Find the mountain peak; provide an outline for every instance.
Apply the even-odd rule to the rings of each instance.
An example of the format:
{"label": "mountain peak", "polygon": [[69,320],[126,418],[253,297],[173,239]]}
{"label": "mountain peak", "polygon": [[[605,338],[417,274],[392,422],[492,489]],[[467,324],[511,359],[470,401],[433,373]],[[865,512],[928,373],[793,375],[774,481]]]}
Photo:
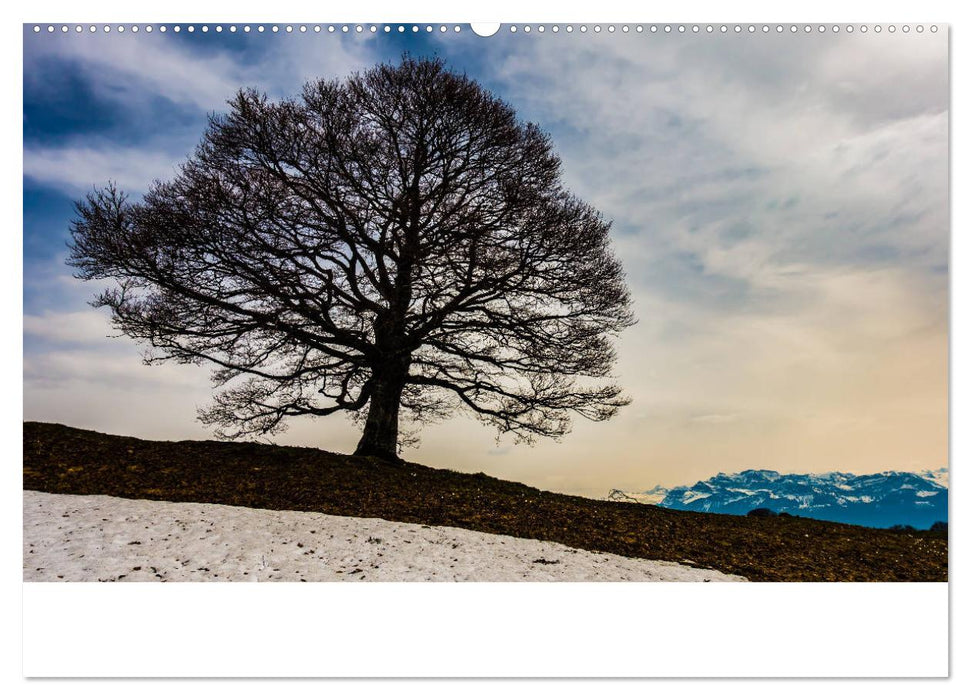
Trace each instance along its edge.
{"label": "mountain peak", "polygon": [[904,525],[925,529],[935,522],[947,520],[948,472],[947,467],[913,472],[889,470],[873,474],[857,474],[839,471],[820,473],[786,474],[767,469],[749,469],[730,474],[722,472],[692,485],[667,488],[659,486],[636,495],[612,490],[610,498],[616,500],[618,495],[642,503],[651,503],[674,509],[743,515],[758,507],[805,517],[877,527]]}

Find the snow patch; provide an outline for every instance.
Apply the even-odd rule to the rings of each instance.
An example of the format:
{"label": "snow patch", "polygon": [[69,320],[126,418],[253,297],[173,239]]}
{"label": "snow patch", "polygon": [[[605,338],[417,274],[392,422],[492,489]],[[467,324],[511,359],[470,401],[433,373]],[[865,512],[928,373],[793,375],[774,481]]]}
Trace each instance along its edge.
{"label": "snow patch", "polygon": [[106,496],[80,496],[24,491],[23,571],[25,581],[619,581],[741,581],[745,578],[679,564],[580,550],[556,543],[488,534],[462,529],[292,511],[274,511],[222,505],[123,499]]}
{"label": "snow patch", "polygon": [[712,495],[709,493],[700,493],[692,491],[686,491],[680,501],[685,504],[691,503],[698,500],[708,498]]}

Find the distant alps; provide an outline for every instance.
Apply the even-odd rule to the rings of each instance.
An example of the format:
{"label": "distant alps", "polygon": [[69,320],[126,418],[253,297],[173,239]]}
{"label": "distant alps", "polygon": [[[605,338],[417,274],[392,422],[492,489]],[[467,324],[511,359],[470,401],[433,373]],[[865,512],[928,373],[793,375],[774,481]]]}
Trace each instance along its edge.
{"label": "distant alps", "polygon": [[916,472],[887,471],[879,473],[858,475],[844,472],[833,472],[814,474],[784,474],[771,470],[748,470],[731,474],[722,473],[693,485],[670,488],[658,486],[643,492],[610,491],[609,500],[626,500],[658,505],[678,510],[744,515],[757,508],[767,508],[775,512],[832,521],[882,528],[898,525],[909,525],[918,529],[928,529],[934,522],[948,520],[948,469],[943,468]]}

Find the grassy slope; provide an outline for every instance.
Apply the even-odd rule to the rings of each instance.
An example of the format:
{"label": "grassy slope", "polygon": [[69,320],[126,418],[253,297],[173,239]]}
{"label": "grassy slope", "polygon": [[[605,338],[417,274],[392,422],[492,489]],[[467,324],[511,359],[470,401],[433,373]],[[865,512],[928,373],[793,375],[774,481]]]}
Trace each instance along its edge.
{"label": "grassy slope", "polygon": [[649,505],[600,501],[553,493],[479,474],[467,474],[410,463],[396,464],[311,449],[209,441],[160,442],[106,435],[55,424],[24,422],[24,489],[56,493],[101,494],[132,498],[215,503],[281,510],[296,510],[459,527],[493,533],[560,542],[573,547],[644,558],[689,562],[764,581],[947,581],[947,538],[924,533],[905,534],[801,518],[758,518],[673,511]]}

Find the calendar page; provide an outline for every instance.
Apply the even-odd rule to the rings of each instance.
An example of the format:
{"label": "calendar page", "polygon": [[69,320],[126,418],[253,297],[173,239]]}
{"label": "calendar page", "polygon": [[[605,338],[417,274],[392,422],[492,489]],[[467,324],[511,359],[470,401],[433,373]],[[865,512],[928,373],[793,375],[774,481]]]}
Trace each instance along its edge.
{"label": "calendar page", "polygon": [[[321,632],[330,655],[301,657],[265,675],[736,676],[946,675],[949,458],[949,26],[941,23],[171,23],[24,24],[23,30],[23,574],[26,610],[123,611],[152,595],[166,611],[186,600],[233,621],[232,605],[327,616],[343,633]],[[530,660],[522,624],[583,648],[590,638],[572,631],[568,609],[599,604],[593,625],[663,626],[648,659],[620,655],[594,670],[564,651],[554,663]],[[798,614],[800,594],[833,601],[890,649],[879,664],[850,664],[852,636],[817,657],[793,654],[765,669],[745,653],[755,645],[834,624],[831,617]],[[452,661],[440,673],[405,654],[371,665],[348,650],[374,642],[375,626],[352,624],[360,609],[395,611],[386,633],[451,646],[434,631],[468,614],[455,641],[501,649]],[[167,667],[176,675],[263,675],[259,662],[208,663],[184,648]],[[75,648],[60,665],[36,662],[33,675],[116,675]],[[724,621],[705,639],[705,613],[680,626],[679,611],[737,611],[739,600],[752,615]],[[25,616],[34,650],[57,619]],[[927,615],[887,612],[903,599],[929,601]],[[144,658],[117,675],[166,675]],[[931,652],[937,673],[911,662],[916,644]],[[780,609],[761,600],[769,588],[788,597]],[[700,644],[701,666],[681,653]]]}

